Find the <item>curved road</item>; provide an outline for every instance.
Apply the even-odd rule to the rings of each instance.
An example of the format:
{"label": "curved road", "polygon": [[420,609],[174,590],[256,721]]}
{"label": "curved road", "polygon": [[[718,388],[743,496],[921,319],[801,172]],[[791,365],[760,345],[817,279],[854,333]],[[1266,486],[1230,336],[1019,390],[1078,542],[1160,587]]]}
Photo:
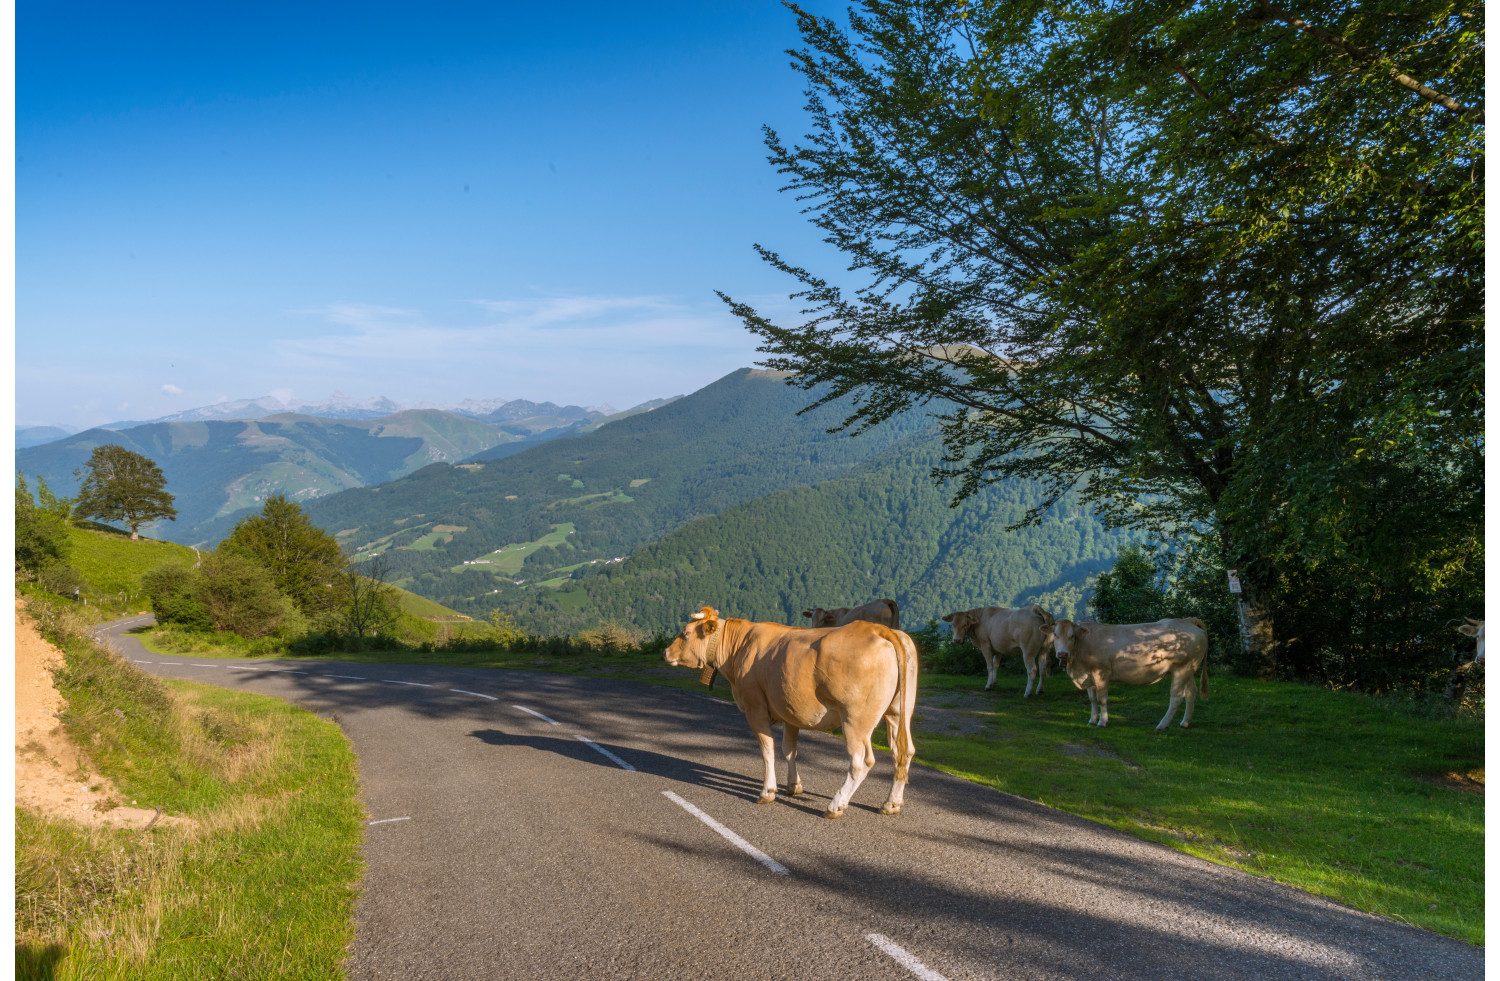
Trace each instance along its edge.
{"label": "curved road", "polygon": [[115,649],[155,674],[274,695],[339,722],[357,750],[368,823],[363,850],[367,864],[349,967],[353,979],[572,979],[600,976],[663,979],[1138,979],[1477,979],[1483,976],[1484,949],[1359,912],[1272,882],[1205,862],[1013,796],[915,765],[902,816],[875,814],[889,786],[891,761],[885,753],[842,819],[819,817],[842,777],[841,743],[805,732],[799,759],[808,796],[757,807],[761,759],[741,715],[733,704],[694,693],[624,682],[520,671],[324,662],[199,660],[150,654],[124,631],[151,621],[146,616],[101,627]]}

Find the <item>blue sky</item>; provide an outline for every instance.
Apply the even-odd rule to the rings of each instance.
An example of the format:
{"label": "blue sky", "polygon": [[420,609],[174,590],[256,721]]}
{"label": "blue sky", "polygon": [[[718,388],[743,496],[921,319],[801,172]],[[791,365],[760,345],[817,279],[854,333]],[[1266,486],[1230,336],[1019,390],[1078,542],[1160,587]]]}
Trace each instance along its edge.
{"label": "blue sky", "polygon": [[793,14],[772,0],[739,3],[350,5],[80,4],[31,1],[16,9],[16,423],[80,427],[272,393],[316,400],[333,393],[438,402],[498,396],[621,406],[694,389],[756,358],[754,337],[728,315],[713,289],[784,311],[793,284],[761,263],[750,246],[760,241],[831,276],[842,268],[766,161],[760,126],[805,133],[802,86],[784,51],[798,43]]}

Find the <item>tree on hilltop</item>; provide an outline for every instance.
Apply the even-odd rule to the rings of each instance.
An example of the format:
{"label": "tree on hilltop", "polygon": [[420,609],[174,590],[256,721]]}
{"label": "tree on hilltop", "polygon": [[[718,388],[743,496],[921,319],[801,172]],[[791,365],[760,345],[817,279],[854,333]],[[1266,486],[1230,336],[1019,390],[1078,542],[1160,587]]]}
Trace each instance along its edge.
{"label": "tree on hilltop", "polygon": [[129,524],[132,540],[139,540],[138,528],[141,524],[162,519],[175,520],[174,497],[166,491],[166,480],[160,468],[151,459],[114,444],[106,444],[94,448],[88,461],[74,473],[82,478],[74,510],[79,517],[95,517],[105,521],[123,521]]}

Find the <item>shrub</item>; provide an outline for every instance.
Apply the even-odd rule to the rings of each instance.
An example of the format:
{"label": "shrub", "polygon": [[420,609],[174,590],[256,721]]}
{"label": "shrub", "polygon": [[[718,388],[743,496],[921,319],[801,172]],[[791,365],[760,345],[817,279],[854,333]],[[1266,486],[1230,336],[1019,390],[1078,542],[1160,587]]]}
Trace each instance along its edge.
{"label": "shrub", "polygon": [[213,628],[252,638],[265,636],[275,631],[288,614],[288,601],[277,590],[268,571],[252,560],[233,554],[219,555],[204,555],[197,581],[196,598],[203,604]]}
{"label": "shrub", "polygon": [[642,637],[641,633],[635,628],[617,621],[610,621],[598,626],[581,631],[578,637],[579,643],[586,649],[592,652],[604,654],[615,654],[627,652],[639,647]]}
{"label": "shrub", "polygon": [[974,644],[970,642],[955,645],[951,639],[951,628],[935,619],[930,619],[922,628],[907,631],[916,645],[922,670],[942,674],[966,675],[985,674],[986,668],[983,658]]}
{"label": "shrub", "polygon": [[59,562],[44,566],[37,577],[38,584],[47,591],[66,598],[71,598],[75,589],[81,589],[86,585],[80,573],[73,566]]}

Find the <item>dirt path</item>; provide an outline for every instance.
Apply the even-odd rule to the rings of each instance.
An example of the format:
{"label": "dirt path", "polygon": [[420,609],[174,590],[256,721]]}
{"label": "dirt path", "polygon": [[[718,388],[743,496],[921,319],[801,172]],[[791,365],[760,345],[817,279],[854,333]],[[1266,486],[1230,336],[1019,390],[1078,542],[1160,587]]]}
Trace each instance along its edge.
{"label": "dirt path", "polygon": [[86,759],[65,733],[58,718],[66,703],[53,683],[53,671],[62,664],[62,653],[42,638],[25,612],[23,600],[15,600],[16,631],[15,635],[16,701],[15,762],[16,804],[45,816],[65,818],[87,824],[142,828],[157,812],[123,805],[124,798],[107,779],[89,770]]}

